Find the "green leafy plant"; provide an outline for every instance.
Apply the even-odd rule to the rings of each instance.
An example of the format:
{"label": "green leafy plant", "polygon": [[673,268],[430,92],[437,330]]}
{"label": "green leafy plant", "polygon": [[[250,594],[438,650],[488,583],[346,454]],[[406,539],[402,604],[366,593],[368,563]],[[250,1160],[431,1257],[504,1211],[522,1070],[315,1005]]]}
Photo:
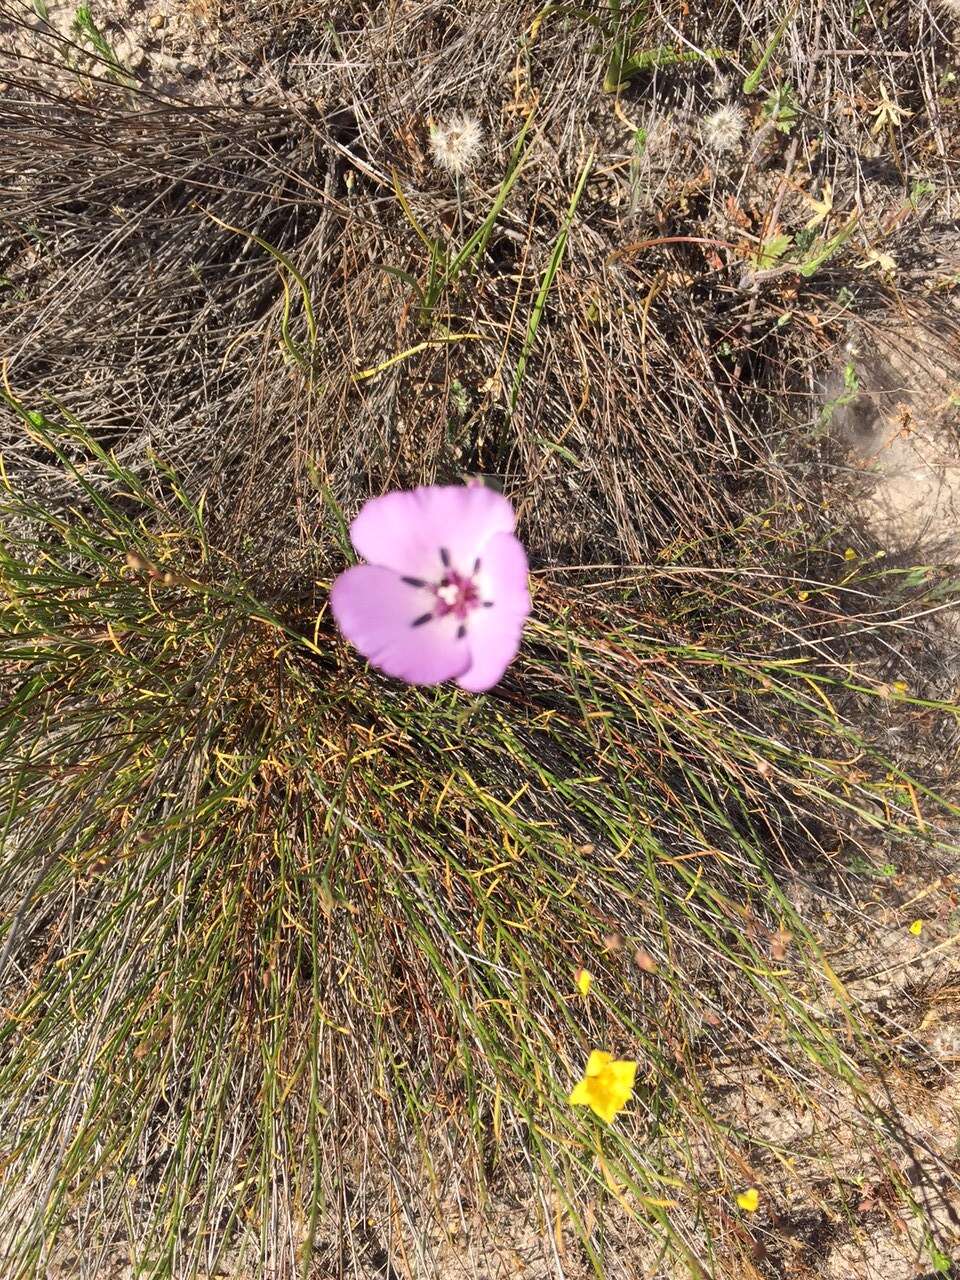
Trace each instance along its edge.
{"label": "green leafy plant", "polygon": [[[121,63],[115,51],[94,19],[91,9],[88,5],[81,5],[76,8],[73,23],[73,29],[77,36],[86,40],[98,55],[107,65],[107,72],[113,79],[128,86],[136,85],[136,81]],[[39,16],[46,17],[46,13]]]}
{"label": "green leafy plant", "polygon": [[743,84],[743,91],[747,94],[755,92],[758,88],[765,72],[786,30],[796,11],[797,6],[795,2],[784,15],[766,46],[756,67],[745,78]]}
{"label": "green leafy plant", "polygon": [[812,277],[851,237],[859,222],[858,216],[854,214],[835,234],[829,237],[818,235],[811,230],[806,234],[781,233],[766,240],[759,246],[752,260],[757,269],[765,269],[779,266],[792,267],[804,278]]}
{"label": "green leafy plant", "polygon": [[530,314],[521,352],[516,366],[511,394],[511,407],[515,409],[527,363],[533,348],[551,286],[562,261],[571,227],[593,163],[592,152],[582,167],[575,189],[571,196],[562,225],[545,271]]}
{"label": "green leafy plant", "polygon": [[426,284],[421,286],[411,273],[391,265],[382,265],[384,271],[408,283],[416,295],[420,322],[429,328],[435,323],[437,305],[447,289],[454,285],[462,273],[483,254],[510,193],[522,170],[522,163],[533,113],[527,116],[515,142],[504,178],[488,213],[457,251],[451,253],[439,238],[429,235],[416,216],[402,188],[397,173],[393,175],[394,192],[408,222],[427,251],[429,260]]}
{"label": "green leafy plant", "polygon": [[762,106],[762,114],[781,133],[788,134],[792,132],[798,116],[798,109],[794,90],[789,84],[783,83],[770,92]]}
{"label": "green leafy plant", "polygon": [[620,0],[608,0],[599,12],[572,4],[547,4],[534,25],[539,28],[545,18],[553,14],[570,16],[584,21],[595,28],[601,37],[600,50],[607,57],[603,84],[604,92],[616,93],[638,74],[660,68],[704,61],[714,61],[730,56],[729,52],[721,48],[711,47],[702,51],[669,44],[660,44],[645,48],[637,48],[638,36],[648,17],[650,0],[641,0],[626,13]]}

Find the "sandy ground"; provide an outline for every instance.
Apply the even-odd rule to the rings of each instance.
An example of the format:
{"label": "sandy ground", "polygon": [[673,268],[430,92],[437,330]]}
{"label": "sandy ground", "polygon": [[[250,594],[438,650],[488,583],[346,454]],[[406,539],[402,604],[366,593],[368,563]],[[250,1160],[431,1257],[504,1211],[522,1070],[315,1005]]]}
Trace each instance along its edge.
{"label": "sandy ground", "polygon": [[[219,0],[102,0],[88,7],[97,27],[112,51],[121,72],[128,72],[130,81],[195,104],[254,100],[262,88],[278,89],[274,79],[243,58],[243,31],[231,32],[236,38],[227,43],[223,38]],[[61,39],[60,52],[65,67],[98,76],[114,75],[106,62],[91,55],[91,42],[76,26],[77,5],[71,0],[42,0],[46,17],[40,17],[32,4],[15,1],[8,8],[20,18],[16,25],[0,20],[0,30],[26,52],[31,50],[30,28],[38,33],[54,31]],[[49,59],[50,43],[45,39],[41,47],[44,60]]]}
{"label": "sandy ground", "polygon": [[[865,480],[860,497],[860,517],[883,548],[918,560],[941,563],[960,560],[960,358],[946,332],[942,341],[891,314],[875,325],[855,324],[847,348],[847,363],[857,384],[848,403],[838,406],[833,418],[834,428],[848,449],[850,464]],[[842,368],[827,390],[827,401],[834,396],[846,397]],[[960,252],[955,265],[960,269]]]}

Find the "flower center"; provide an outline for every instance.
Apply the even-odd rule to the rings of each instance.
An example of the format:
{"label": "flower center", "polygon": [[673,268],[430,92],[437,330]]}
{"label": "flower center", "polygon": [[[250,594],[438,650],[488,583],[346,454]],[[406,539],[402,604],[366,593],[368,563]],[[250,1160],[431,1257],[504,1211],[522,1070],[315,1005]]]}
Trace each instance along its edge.
{"label": "flower center", "polygon": [[474,579],[480,569],[481,561],[476,558],[471,575],[462,574],[452,567],[449,553],[446,548],[439,548],[439,555],[443,572],[438,581],[432,582],[423,579],[408,577],[401,579],[409,586],[432,593],[433,599],[432,609],[417,616],[411,621],[411,626],[418,627],[432,621],[453,615],[458,621],[457,638],[462,639],[466,633],[466,621],[470,613],[479,607],[491,608],[494,602],[481,600],[479,590]]}
{"label": "flower center", "polygon": [[435,617],[444,617],[453,612],[461,621],[466,618],[469,612],[479,604],[479,594],[473,579],[465,577],[453,570],[449,570],[434,589],[438,603],[434,611]]}

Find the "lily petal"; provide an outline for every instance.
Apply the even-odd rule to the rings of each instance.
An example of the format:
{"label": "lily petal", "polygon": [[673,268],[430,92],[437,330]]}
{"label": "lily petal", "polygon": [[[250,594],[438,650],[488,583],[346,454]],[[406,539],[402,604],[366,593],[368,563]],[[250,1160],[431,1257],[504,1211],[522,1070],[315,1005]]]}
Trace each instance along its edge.
{"label": "lily petal", "polygon": [[491,538],[484,549],[477,581],[481,596],[492,602],[490,607],[475,609],[469,620],[468,636],[471,658],[470,668],[457,680],[460,686],[469,692],[479,692],[489,689],[498,682],[519,649],[524,624],[530,610],[527,557],[523,545],[510,533],[498,533]]}
{"label": "lily petal", "polygon": [[446,551],[454,568],[463,573],[470,572],[477,558],[482,558],[487,543],[497,533],[512,533],[515,523],[513,507],[504,496],[482,485],[428,486],[409,491],[396,491],[368,500],[350,526],[350,538],[359,555],[369,563],[390,568],[402,575],[435,578],[441,570],[440,551]]}
{"label": "lily petal", "polygon": [[433,685],[462,675],[471,662],[470,653],[463,638],[458,637],[453,621],[435,618],[420,622],[430,608],[430,597],[406,583],[391,569],[373,565],[351,567],[337,578],[331,590],[331,608],[342,633],[373,665],[386,674],[416,684]]}

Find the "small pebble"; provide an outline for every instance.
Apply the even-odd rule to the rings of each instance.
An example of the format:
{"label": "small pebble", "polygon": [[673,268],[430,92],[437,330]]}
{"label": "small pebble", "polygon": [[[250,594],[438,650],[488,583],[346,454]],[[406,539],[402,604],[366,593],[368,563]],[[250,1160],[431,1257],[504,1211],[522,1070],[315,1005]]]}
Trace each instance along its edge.
{"label": "small pebble", "polygon": [[163,27],[166,22],[166,15],[163,13],[154,13],[149,20],[149,26],[151,30],[156,31]]}

